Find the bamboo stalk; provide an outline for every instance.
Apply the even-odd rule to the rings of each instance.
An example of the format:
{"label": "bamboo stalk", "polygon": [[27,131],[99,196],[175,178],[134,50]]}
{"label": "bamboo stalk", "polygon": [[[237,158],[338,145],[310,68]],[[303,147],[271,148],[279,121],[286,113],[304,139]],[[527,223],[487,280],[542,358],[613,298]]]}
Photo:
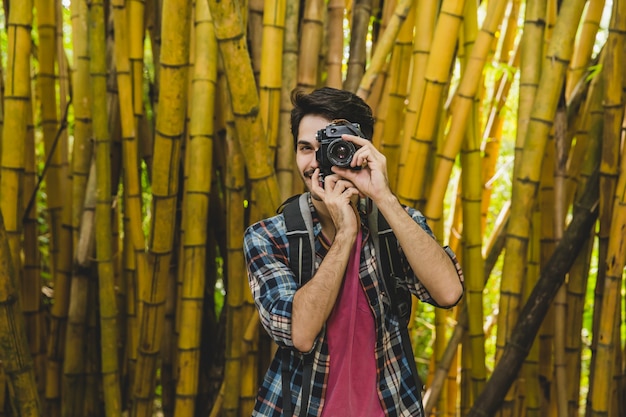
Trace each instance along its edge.
{"label": "bamboo stalk", "polygon": [[180,261],[183,265],[182,282],[180,290],[180,304],[176,313],[179,318],[178,353],[175,366],[179,373],[177,381],[174,413],[174,417],[191,417],[195,415],[201,352],[202,324],[207,270],[206,266],[208,237],[209,207],[213,167],[213,127],[218,54],[211,13],[206,2],[196,1],[194,11],[195,45],[192,83],[188,148],[185,151],[187,175],[186,187],[183,199],[183,217],[182,256]]}
{"label": "bamboo stalk", "polygon": [[621,132],[624,107],[623,95],[619,88],[623,86],[624,51],[626,27],[623,17],[626,10],[626,1],[618,0],[613,2],[609,36],[603,62],[603,74],[605,86],[603,101],[604,112],[602,145],[600,165],[600,188],[602,192],[600,200],[600,212],[601,232],[608,240],[604,267],[605,279],[597,337],[598,341],[592,385],[590,416],[609,415],[617,415],[612,399],[615,373],[622,370],[615,371],[616,355],[620,350],[619,325],[622,279],[626,255],[624,249],[624,230],[626,226],[626,155],[620,149]]}
{"label": "bamboo stalk", "polygon": [[106,42],[104,2],[95,0],[91,2],[89,19],[91,26],[89,34],[90,44],[94,52],[90,63],[92,83],[93,129],[95,144],[96,166],[96,180],[97,184],[95,222],[96,258],[98,274],[99,313],[101,340],[101,366],[105,411],[107,417],[121,417],[121,399],[117,348],[119,336],[117,330],[117,311],[113,265],[112,241],[111,162],[110,158],[111,140],[109,135],[106,86]]}
{"label": "bamboo stalk", "polygon": [[396,44],[398,36],[407,18],[413,2],[410,0],[400,0],[397,5],[391,18],[386,28],[381,37],[376,44],[376,48],[370,62],[360,80],[356,94],[365,100],[369,97],[371,86],[381,71],[389,55]]}
{"label": "bamboo stalk", "polygon": [[259,101],[260,115],[268,144],[273,160],[275,157],[278,139],[280,110],[280,99],[283,64],[282,60],[285,26],[286,0],[267,1],[263,17],[263,27],[261,65],[259,84]]}
{"label": "bamboo stalk", "polygon": [[[439,118],[437,116],[442,100],[442,92],[446,86],[455,51],[455,46],[458,39],[458,31],[462,18],[465,0],[443,0],[432,43],[438,45],[437,50],[429,55],[425,76],[426,82],[422,99],[430,105],[421,108],[415,130],[411,134],[409,142],[403,144],[402,153],[407,156],[401,163],[398,188],[398,198],[405,204],[415,206],[424,202],[425,194],[425,182],[427,161],[431,152],[431,147]],[[413,167],[406,170],[405,167]]]}
{"label": "bamboo stalk", "polygon": [[[327,74],[326,81],[326,86],[334,88],[341,89],[343,82],[344,41],[344,17],[346,10],[346,0],[329,0],[327,8],[327,44],[325,61]],[[298,2],[288,2],[291,3],[300,3]]]}
{"label": "bamboo stalk", "polygon": [[151,267],[148,285],[140,287],[141,313],[139,344],[139,352],[133,389],[132,417],[152,417],[155,380],[162,339],[165,316],[165,305],[170,274],[170,264],[173,248],[178,190],[181,142],[184,133],[188,85],[187,81],[191,6],[190,2],[183,0],[166,0],[163,4],[163,45],[160,64],[159,108],[156,123],[156,134],[154,148],[154,161],[152,173],[153,213],[149,246]]}
{"label": "bamboo stalk", "polygon": [[12,264],[12,258],[3,216],[0,211],[0,333],[0,358],[4,372],[8,375],[10,390],[12,395],[14,410],[18,415],[26,417],[37,417],[42,415],[32,358],[30,354],[25,329],[24,317],[22,313],[18,291],[16,285],[15,269]]}
{"label": "bamboo stalk", "polygon": [[[353,92],[356,92],[365,71],[366,61],[366,45],[368,28],[372,11],[372,0],[353,0],[352,10],[352,14],[350,44],[346,75],[343,85],[343,89]],[[389,46],[387,53],[391,48]]]}
{"label": "bamboo stalk", "polygon": [[210,11],[215,21],[216,35],[221,55],[224,61],[225,71],[231,96],[231,103],[234,116],[238,139],[245,157],[246,164],[254,195],[263,196],[259,201],[259,212],[258,216],[267,217],[273,214],[280,203],[278,185],[273,167],[273,157],[265,140],[258,140],[266,137],[258,113],[259,99],[256,90],[247,50],[245,39],[242,32],[241,17],[238,3],[231,1],[221,1],[209,0]]}
{"label": "bamboo stalk", "polygon": [[600,27],[600,21],[605,8],[605,0],[591,0],[586,9],[580,34],[576,41],[577,43],[568,71],[566,82],[566,97],[568,101],[572,98],[580,87],[581,79],[583,82],[584,74],[589,70],[587,68],[591,61],[591,57],[597,33]]}
{"label": "bamboo stalk", "polygon": [[312,90],[318,85],[319,71],[319,56],[322,49],[323,36],[324,32],[324,22],[323,18],[324,8],[324,1],[320,0],[305,0],[303,10],[303,17],[301,31],[298,65],[298,87],[308,91]]}
{"label": "bamboo stalk", "polygon": [[298,46],[298,32],[299,2],[289,1],[286,6],[285,17],[285,29],[283,51],[283,70],[281,86],[281,96],[280,117],[277,153],[276,158],[276,169],[278,185],[281,193],[280,200],[283,201],[292,195],[294,184],[301,185],[300,177],[294,170],[294,149],[291,134],[290,114],[292,109],[291,98],[291,93],[297,84]]}
{"label": "bamboo stalk", "polygon": [[516,328],[489,380],[468,414],[468,417],[475,417],[493,414],[499,409],[511,385],[517,376],[519,368],[533,341],[539,327],[550,305],[553,298],[564,279],[576,256],[585,242],[591,228],[597,218],[598,190],[594,180],[591,180],[576,205],[572,220],[546,266],[542,271],[538,281],[522,311],[516,324]]}

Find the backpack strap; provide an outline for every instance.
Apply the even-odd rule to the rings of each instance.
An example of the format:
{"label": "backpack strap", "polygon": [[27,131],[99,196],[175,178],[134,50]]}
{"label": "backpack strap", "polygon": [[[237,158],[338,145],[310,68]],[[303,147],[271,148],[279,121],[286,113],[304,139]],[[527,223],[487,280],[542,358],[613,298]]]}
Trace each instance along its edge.
{"label": "backpack strap", "polygon": [[[287,231],[286,233],[289,244],[289,264],[296,277],[300,287],[308,282],[314,273],[315,249],[312,217],[308,201],[309,193],[305,193],[296,198],[293,197],[282,205],[282,212],[284,216]],[[292,352],[287,348],[281,348],[282,360],[281,374],[282,380],[283,416],[288,417],[293,416],[293,405],[291,401],[291,395],[290,382],[291,372],[289,368]],[[301,415],[307,416],[311,384],[313,359],[311,354],[303,355],[302,394]]]}
{"label": "backpack strap", "polygon": [[282,212],[284,216],[287,232],[286,232],[289,243],[289,264],[293,271],[296,275],[300,286],[304,285],[313,275],[315,252],[313,228],[313,223],[308,201],[308,197],[309,193],[304,193],[297,198],[284,204]]}
{"label": "backpack strap", "polygon": [[400,277],[404,275],[397,244],[397,239],[387,221],[373,203],[372,208],[368,217],[369,228],[374,243],[377,260],[380,266],[380,272],[383,277],[382,281],[390,298],[390,302],[399,320],[403,350],[412,373],[417,390],[418,401],[423,414],[422,394],[423,388],[423,383],[418,373],[408,328],[411,310],[411,295],[407,288],[400,284]]}

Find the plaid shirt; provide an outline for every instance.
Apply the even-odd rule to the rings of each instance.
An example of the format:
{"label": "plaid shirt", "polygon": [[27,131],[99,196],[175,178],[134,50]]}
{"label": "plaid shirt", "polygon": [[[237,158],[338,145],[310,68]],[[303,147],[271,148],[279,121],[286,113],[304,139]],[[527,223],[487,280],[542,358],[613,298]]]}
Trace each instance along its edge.
{"label": "plaid shirt", "polygon": [[[246,231],[244,237],[244,248],[250,287],[264,328],[280,347],[290,349],[291,391],[295,417],[301,415],[302,373],[302,362],[304,355],[292,348],[291,328],[292,303],[298,284],[289,264],[288,242],[283,214],[252,224]],[[418,400],[418,393],[407,359],[403,353],[399,323],[377,274],[375,249],[367,227],[367,220],[363,218],[363,240],[359,278],[364,289],[373,313],[377,338],[376,345],[377,376],[379,397],[387,416],[421,416],[422,412]],[[313,360],[308,416],[320,416],[323,405],[329,370],[329,352],[324,327],[318,337],[311,352]],[[281,416],[283,408],[281,370],[283,358],[280,348],[266,374],[258,395],[253,416]],[[415,276],[400,249],[401,256],[405,269],[408,289],[422,301],[436,305],[426,289]],[[316,269],[327,252],[319,240],[321,226],[309,196],[309,203],[312,214],[316,249]],[[407,211],[416,222],[432,236],[431,232],[422,213],[407,207]],[[460,281],[464,282],[462,272],[453,252],[446,247],[446,251],[456,266]]]}

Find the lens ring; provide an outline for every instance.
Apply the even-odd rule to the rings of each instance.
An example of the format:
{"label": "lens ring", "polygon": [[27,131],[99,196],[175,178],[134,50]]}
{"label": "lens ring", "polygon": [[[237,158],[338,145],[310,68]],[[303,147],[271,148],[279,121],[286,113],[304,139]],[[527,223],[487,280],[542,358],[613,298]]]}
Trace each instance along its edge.
{"label": "lens ring", "polygon": [[350,142],[346,141],[342,139],[337,139],[330,143],[327,149],[327,158],[333,165],[341,167],[349,167],[351,161],[353,157],[356,150],[354,145]]}

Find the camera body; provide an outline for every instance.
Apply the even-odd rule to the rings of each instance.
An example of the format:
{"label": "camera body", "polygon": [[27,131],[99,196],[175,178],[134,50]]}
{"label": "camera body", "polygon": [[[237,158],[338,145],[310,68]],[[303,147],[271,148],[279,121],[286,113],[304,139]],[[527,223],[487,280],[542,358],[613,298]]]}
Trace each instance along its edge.
{"label": "camera body", "polygon": [[345,120],[338,120],[331,123],[316,133],[316,137],[320,145],[316,153],[316,159],[319,164],[321,177],[332,174],[331,167],[335,166],[357,170],[361,169],[361,167],[349,167],[357,148],[353,143],[346,141],[341,138],[342,134],[346,134],[364,137],[363,133],[361,132],[359,124],[355,123],[351,123]]}

